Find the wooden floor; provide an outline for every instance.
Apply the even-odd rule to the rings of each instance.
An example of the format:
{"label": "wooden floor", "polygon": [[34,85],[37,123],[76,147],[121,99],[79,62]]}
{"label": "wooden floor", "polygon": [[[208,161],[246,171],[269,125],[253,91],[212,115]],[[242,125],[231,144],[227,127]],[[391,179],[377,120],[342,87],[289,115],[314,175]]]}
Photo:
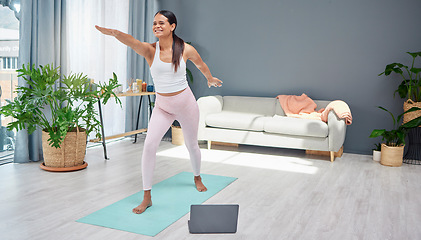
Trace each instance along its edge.
{"label": "wooden floor", "polygon": [[[238,203],[240,207],[238,231],[236,234],[217,235],[189,235],[187,225],[189,213],[153,238],[147,236],[75,222],[78,219],[141,190],[141,156],[143,144],[142,139],[133,145],[129,139],[108,144],[109,161],[104,161],[101,147],[87,149],[86,160],[89,164],[88,168],[82,171],[67,173],[52,173],[41,170],[38,163],[22,164],[9,164],[0,166],[0,239],[9,240],[41,239],[45,240],[112,239],[124,240],[141,239],[298,239],[421,239],[421,166],[407,165],[397,168],[385,167],[371,160],[371,156],[345,153],[331,164],[328,157],[305,155],[305,151],[246,146],[236,148],[220,146],[208,151],[204,143],[202,147],[202,173],[215,174],[235,177],[239,179],[208,200],[207,203]],[[159,149],[154,179],[155,183],[161,181],[182,171],[192,171],[185,146],[175,146],[168,142],[162,141]]]}

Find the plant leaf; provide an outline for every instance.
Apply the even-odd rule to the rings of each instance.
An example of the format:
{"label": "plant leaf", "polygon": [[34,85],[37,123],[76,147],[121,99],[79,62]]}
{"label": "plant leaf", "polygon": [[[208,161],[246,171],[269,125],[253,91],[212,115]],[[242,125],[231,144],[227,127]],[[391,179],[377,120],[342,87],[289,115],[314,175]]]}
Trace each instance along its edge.
{"label": "plant leaf", "polygon": [[398,87],[398,88],[394,93],[394,97],[397,92],[401,98],[406,98],[406,97],[408,93],[408,86],[406,85],[407,81],[408,80],[404,80]]}
{"label": "plant leaf", "polygon": [[188,78],[191,82],[192,84],[193,82],[193,76],[191,72],[188,68],[186,68],[186,72],[188,76]]}
{"label": "plant leaf", "polygon": [[396,121],[394,115],[388,110],[380,106],[377,107],[387,112],[392,116],[394,125],[396,125]]}
{"label": "plant leaf", "polygon": [[417,73],[421,72],[421,68],[411,68],[410,71],[416,74],[419,74]]}
{"label": "plant leaf", "polygon": [[383,135],[384,134],[386,130],[384,129],[376,129],[374,130],[373,130],[369,137],[372,138],[378,137]]}
{"label": "plant leaf", "polygon": [[414,58],[418,57],[416,56],[421,56],[421,52],[414,52],[410,53],[412,52],[406,52],[409,54]]}
{"label": "plant leaf", "polygon": [[391,63],[393,64],[388,64],[386,67],[384,72],[379,74],[379,76],[383,74],[383,73],[387,76],[391,74],[393,72],[402,74],[404,72],[401,69],[402,67],[407,68],[408,68],[408,67],[400,63]]}
{"label": "plant leaf", "polygon": [[[411,120],[401,126],[404,128],[408,128],[406,129],[413,128],[421,126],[421,116],[420,116],[416,118]],[[411,108],[411,109],[406,112],[408,112],[413,109],[415,108]]]}

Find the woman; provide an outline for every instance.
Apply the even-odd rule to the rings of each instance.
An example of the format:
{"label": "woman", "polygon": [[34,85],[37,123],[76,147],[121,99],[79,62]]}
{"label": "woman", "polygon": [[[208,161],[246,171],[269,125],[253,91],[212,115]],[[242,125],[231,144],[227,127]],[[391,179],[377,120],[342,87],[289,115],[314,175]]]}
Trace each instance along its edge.
{"label": "woman", "polygon": [[189,152],[194,174],[194,182],[198,191],[203,192],[207,190],[202,181],[200,175],[201,155],[197,140],[199,112],[196,100],[188,85],[186,77],[186,61],[191,60],[206,78],[208,82],[208,87],[220,87],[222,81],[212,76],[210,70],[201,58],[197,51],[191,45],[187,44],[174,33],[177,23],[175,15],[171,11],[162,10],[155,14],[152,30],[159,41],[151,44],[145,42],[141,42],[130,35],[126,34],[114,29],[109,29],[95,26],[101,33],[113,36],[121,42],[132,48],[135,52],[144,57],[149,65],[157,94],[155,107],[152,113],[144,146],[142,158],[142,175],[144,195],[142,203],[132,211],[137,214],[143,213],[148,207],[152,206],[151,194],[153,171],[155,166],[156,152],[160,142],[163,136],[167,131],[174,120],[178,120],[182,128],[186,146]]}

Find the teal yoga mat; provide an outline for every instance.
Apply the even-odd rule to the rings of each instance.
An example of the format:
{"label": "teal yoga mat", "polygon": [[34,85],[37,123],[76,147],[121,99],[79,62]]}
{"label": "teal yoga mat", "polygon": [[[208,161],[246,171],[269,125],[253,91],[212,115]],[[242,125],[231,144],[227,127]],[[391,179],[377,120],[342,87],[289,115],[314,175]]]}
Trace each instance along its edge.
{"label": "teal yoga mat", "polygon": [[232,177],[220,176],[215,175],[201,174],[202,180],[208,190],[205,192],[198,192],[194,186],[193,173],[187,172],[182,172],[152,186],[152,198],[153,206],[149,208],[142,214],[136,214],[132,213],[132,209],[140,204],[143,197],[143,191],[139,192],[99,210],[87,216],[77,220],[77,222],[84,223],[111,228],[150,236],[154,236],[182,217],[189,212],[191,204],[201,204],[237,179]]}

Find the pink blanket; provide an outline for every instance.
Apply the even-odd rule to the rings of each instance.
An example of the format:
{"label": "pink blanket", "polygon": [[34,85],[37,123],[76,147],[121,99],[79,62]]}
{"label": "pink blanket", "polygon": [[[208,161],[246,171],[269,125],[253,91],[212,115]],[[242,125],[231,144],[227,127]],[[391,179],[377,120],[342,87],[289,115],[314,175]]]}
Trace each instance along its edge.
{"label": "pink blanket", "polygon": [[317,106],[315,102],[305,94],[304,93],[300,96],[292,95],[279,95],[277,96],[284,111],[287,116],[290,114],[310,113],[315,112],[315,110]]}
{"label": "pink blanket", "polygon": [[321,116],[321,120],[325,122],[327,122],[328,118],[328,115],[331,110],[333,110],[339,118],[345,119],[345,123],[348,125],[351,125],[352,123],[352,117],[350,109],[348,105],[343,101],[339,100],[335,100],[328,104],[326,108],[322,113]]}
{"label": "pink blanket", "polygon": [[276,99],[279,99],[281,105],[285,113],[289,117],[293,117],[300,118],[321,120],[327,123],[328,115],[331,110],[334,110],[338,117],[345,119],[345,123],[349,126],[352,122],[352,117],[351,112],[347,104],[340,100],[336,100],[328,104],[327,109],[321,109],[317,112],[314,110],[317,108],[317,104],[304,93],[300,96],[292,95],[278,95]]}

